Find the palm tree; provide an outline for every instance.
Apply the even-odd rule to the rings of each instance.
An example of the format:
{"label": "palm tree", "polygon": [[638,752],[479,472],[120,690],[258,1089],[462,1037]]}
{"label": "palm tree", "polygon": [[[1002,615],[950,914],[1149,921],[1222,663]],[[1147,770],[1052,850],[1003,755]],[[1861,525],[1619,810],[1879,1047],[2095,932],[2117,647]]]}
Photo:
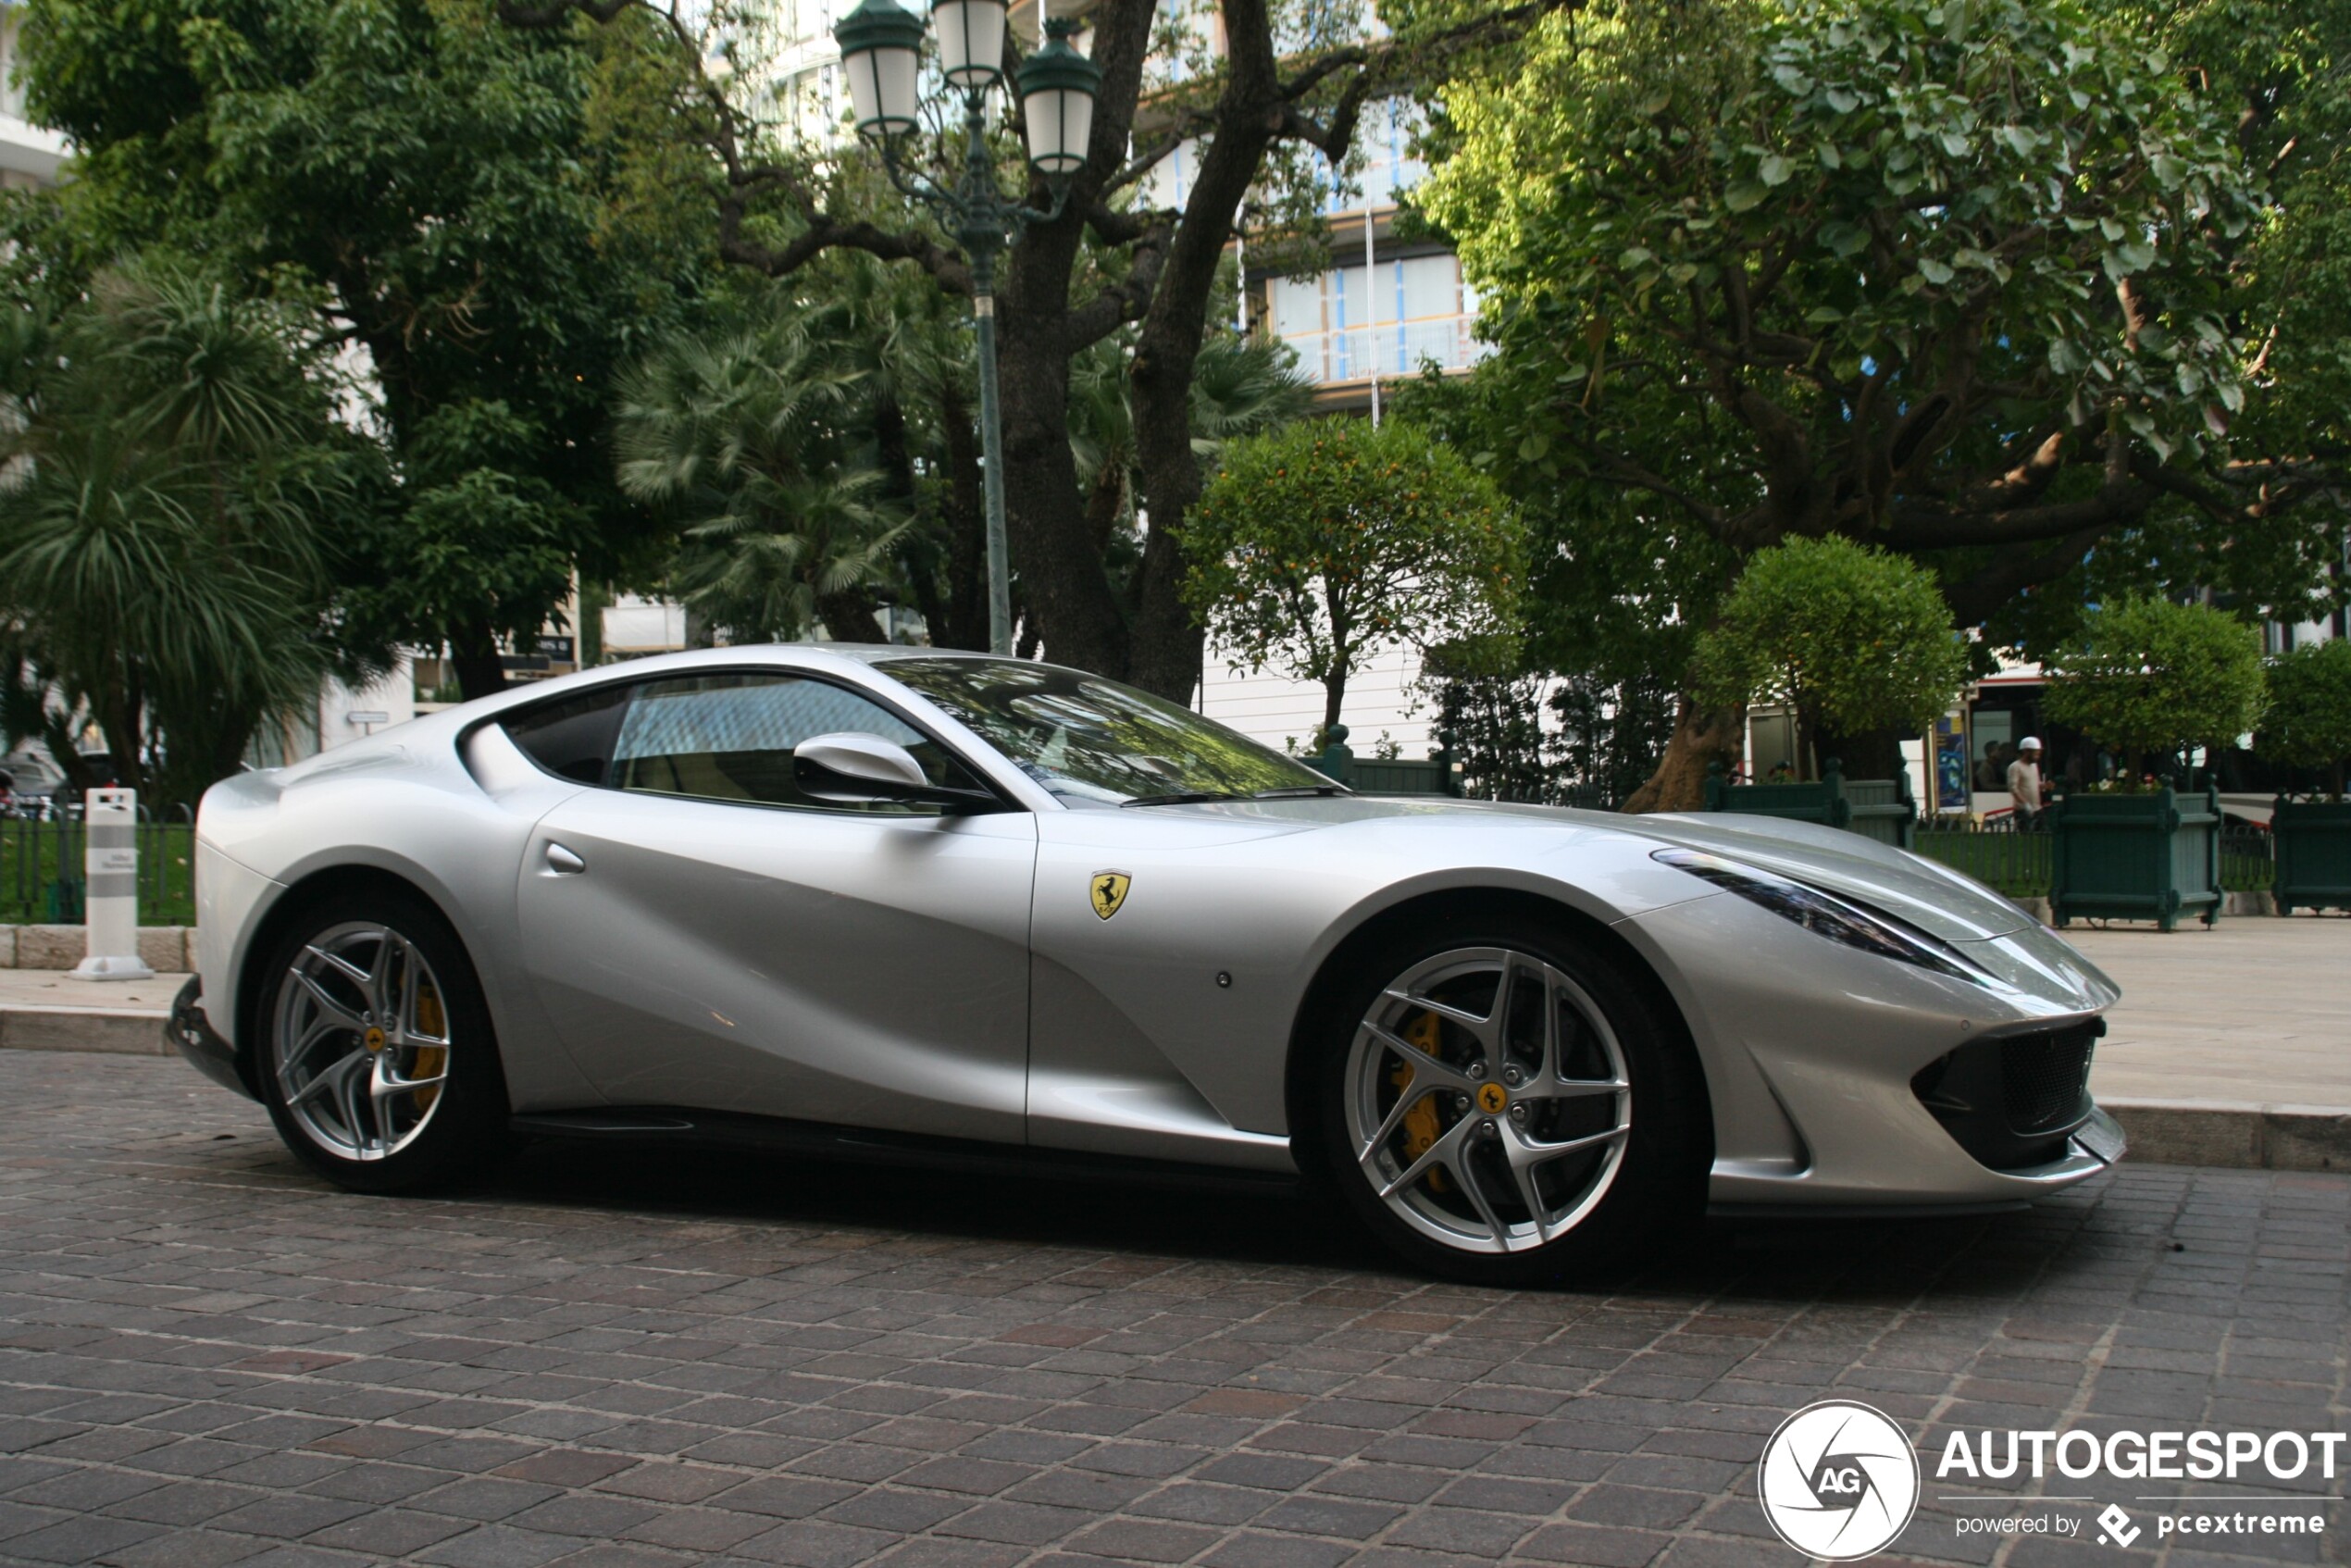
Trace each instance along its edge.
{"label": "palm tree", "polygon": [[[1081,479],[1088,488],[1088,517],[1113,568],[1138,555],[1135,536],[1138,456],[1126,379],[1130,346],[1112,338],[1072,363],[1069,428]],[[1204,345],[1195,361],[1190,398],[1191,445],[1204,465],[1211,465],[1225,444],[1306,415],[1312,407],[1312,383],[1297,370],[1295,353],[1276,339],[1222,335]]]}
{"label": "palm tree", "polygon": [[[0,457],[0,604],[68,706],[86,707],[127,782],[186,800],[233,767],[262,723],[310,702],[330,672],[362,673],[380,658],[338,646],[325,541],[353,500],[355,440],[336,428],[322,350],[297,336],[292,314],[267,302],[238,298],[184,264],[156,258],[106,272],[58,321],[48,352],[12,356],[14,414]],[[60,765],[80,769],[70,747]]]}
{"label": "palm tree", "polygon": [[682,525],[683,542],[672,569],[672,585],[697,617],[740,640],[790,639],[819,624],[836,640],[867,641],[875,637],[873,589],[891,577],[891,552],[906,526],[904,510],[884,504],[882,471],[860,447],[856,426],[877,373],[859,364],[806,308],[788,305],[746,328],[714,337],[685,337],[669,342],[623,375],[616,417],[619,483],[627,494],[666,511]]}

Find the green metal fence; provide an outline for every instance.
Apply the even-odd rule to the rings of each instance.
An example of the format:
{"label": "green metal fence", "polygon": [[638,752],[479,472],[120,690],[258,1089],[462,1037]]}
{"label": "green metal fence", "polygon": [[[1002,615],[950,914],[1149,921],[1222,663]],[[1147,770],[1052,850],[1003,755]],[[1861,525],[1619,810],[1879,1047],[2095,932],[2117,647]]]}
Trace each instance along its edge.
{"label": "green metal fence", "polygon": [[2220,833],[2220,885],[2225,892],[2272,891],[2277,881],[2273,835],[2262,827],[2247,825],[2224,825]]}
{"label": "green metal fence", "polygon": [[[2052,835],[2045,830],[2020,830],[2003,826],[1987,827],[1960,818],[1926,818],[1918,825],[1915,852],[1958,869],[2010,898],[2048,897],[2052,879]],[[2267,891],[2274,888],[2275,864],[2271,834],[2255,824],[2224,827],[2220,839],[2220,885],[2226,892]]]}
{"label": "green metal fence", "polygon": [[2046,897],[2051,888],[2051,837],[2045,832],[2022,831],[2004,827],[1988,828],[1962,818],[1929,817],[1919,823],[1913,846],[1915,852],[1959,870],[2009,898]]}
{"label": "green metal fence", "polygon": [[[84,832],[79,821],[0,819],[0,924],[79,924],[83,917]],[[189,925],[194,920],[193,827],[185,808],[178,808],[164,821],[152,820],[143,809],[137,832],[139,918],[142,925]]]}

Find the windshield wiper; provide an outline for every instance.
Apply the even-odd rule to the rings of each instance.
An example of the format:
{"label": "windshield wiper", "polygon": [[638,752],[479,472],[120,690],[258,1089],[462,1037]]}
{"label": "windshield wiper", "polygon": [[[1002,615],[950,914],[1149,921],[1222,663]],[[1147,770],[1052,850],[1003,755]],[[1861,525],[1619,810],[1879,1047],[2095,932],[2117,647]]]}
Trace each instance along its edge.
{"label": "windshield wiper", "polygon": [[1235,800],[1248,798],[1232,791],[1180,791],[1130,798],[1122,803],[1122,807],[1151,806]]}
{"label": "windshield wiper", "polygon": [[1337,783],[1328,783],[1324,785],[1278,788],[1257,791],[1248,798],[1260,801],[1336,796],[1351,792]]}

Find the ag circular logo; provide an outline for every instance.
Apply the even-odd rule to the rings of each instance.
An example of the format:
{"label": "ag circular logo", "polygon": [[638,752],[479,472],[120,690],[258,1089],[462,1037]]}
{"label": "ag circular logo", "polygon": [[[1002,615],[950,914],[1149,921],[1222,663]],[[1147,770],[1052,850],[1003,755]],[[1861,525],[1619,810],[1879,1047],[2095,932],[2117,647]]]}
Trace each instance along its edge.
{"label": "ag circular logo", "polygon": [[1789,1547],[1818,1559],[1843,1562],[1868,1557],[1888,1547],[1911,1521],[1920,1495],[1922,1475],[1908,1435],[1881,1411],[1859,1402],[1833,1399],[1804,1407],[1784,1421],[1766,1442],[1759,1470],[1759,1493],[1768,1523]]}

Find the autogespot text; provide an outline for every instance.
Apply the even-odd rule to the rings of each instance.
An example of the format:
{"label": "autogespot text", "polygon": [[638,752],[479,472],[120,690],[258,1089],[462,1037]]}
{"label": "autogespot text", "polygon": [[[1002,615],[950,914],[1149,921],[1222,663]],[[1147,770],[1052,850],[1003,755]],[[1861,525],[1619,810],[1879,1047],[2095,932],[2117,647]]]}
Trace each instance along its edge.
{"label": "autogespot text", "polygon": [[2022,1473],[2037,1479],[2054,1471],[2074,1480],[2100,1475],[2119,1479],[2182,1480],[2297,1479],[2313,1470],[2327,1480],[2337,1476],[2340,1451],[2351,1439],[2351,1433],[2332,1432],[2260,1434],[2242,1431],[2116,1431],[2102,1437],[2087,1431],[1982,1431],[1972,1444],[1969,1434],[1955,1431],[1947,1441],[1936,1472],[1937,1478],[2009,1478]]}

